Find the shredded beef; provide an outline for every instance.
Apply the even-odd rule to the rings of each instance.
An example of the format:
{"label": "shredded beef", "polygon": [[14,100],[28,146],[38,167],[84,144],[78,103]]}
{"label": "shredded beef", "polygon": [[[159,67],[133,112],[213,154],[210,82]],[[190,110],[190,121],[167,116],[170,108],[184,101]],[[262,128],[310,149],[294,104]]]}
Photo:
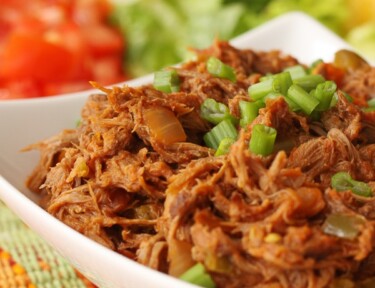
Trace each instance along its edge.
{"label": "shredded beef", "polygon": [[[262,287],[301,288],[308,287],[327,288],[350,287],[375,277],[374,261],[375,249],[375,198],[356,195],[350,191],[337,191],[331,187],[331,178],[336,172],[347,171],[354,180],[366,182],[375,193],[375,113],[366,111],[358,104],[375,96],[374,68],[364,68],[359,71],[347,71],[341,81],[337,104],[321,114],[318,120],[299,111],[292,111],[284,97],[268,99],[253,122],[246,126],[238,129],[238,138],[225,155],[215,157],[213,149],[206,147],[202,137],[214,126],[200,116],[200,107],[205,99],[211,98],[227,105],[233,116],[240,118],[239,101],[249,101],[247,89],[267,73],[278,73],[289,67],[300,63],[294,58],[279,51],[264,52],[238,49],[226,42],[216,41],[209,49],[196,50],[197,60],[185,63],[175,69],[180,77],[180,88],[178,92],[167,93],[156,90],[153,86],[103,88],[97,85],[103,93],[90,96],[82,110],[80,125],[76,129],[63,131],[58,135],[27,147],[41,150],[40,161],[27,181],[28,187],[42,196],[42,206],[51,214],[83,234],[123,255],[159,271],[178,277],[197,262],[203,264],[218,288]],[[263,124],[277,129],[277,136],[273,154],[263,157],[252,153],[248,148],[255,124]],[[358,219],[358,236],[349,239],[325,231],[325,222],[334,212]],[[163,111],[182,132],[181,138],[160,138],[147,117],[152,109]],[[206,60],[213,55],[234,69],[237,81],[212,76],[206,69]],[[344,91],[352,95],[354,102],[350,102],[344,95]]]}

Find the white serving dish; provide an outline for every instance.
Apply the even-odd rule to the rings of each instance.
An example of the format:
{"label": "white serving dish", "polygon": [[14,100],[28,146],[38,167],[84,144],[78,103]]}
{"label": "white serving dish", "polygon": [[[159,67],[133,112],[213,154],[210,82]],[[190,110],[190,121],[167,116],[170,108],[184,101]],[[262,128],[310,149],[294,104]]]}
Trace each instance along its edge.
{"label": "white serving dish", "polygon": [[[63,129],[74,127],[76,120],[80,118],[80,110],[89,95],[95,90],[88,91],[53,97],[24,100],[4,101],[0,103],[0,198],[29,226],[86,276],[100,287],[121,288],[149,288],[153,287],[174,288],[196,287],[145,267],[118,254],[98,244],[73,230],[50,215],[38,206],[38,196],[27,190],[24,185],[24,181],[38,160],[39,152],[20,153],[20,149],[27,145],[56,134]],[[309,64],[317,59],[332,60],[335,52],[342,48],[350,48],[348,44],[313,19],[300,12],[294,12],[286,14],[244,34],[230,42],[237,47],[264,50],[279,49],[294,56],[304,63]],[[129,82],[129,85],[137,85],[151,81],[151,75]]]}

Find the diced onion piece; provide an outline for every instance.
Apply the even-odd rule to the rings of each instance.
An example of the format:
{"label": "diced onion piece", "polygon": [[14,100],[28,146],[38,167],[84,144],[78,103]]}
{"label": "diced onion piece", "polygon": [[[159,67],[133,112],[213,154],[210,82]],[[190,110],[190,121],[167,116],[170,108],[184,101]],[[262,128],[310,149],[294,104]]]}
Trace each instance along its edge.
{"label": "diced onion piece", "polygon": [[180,122],[177,118],[172,111],[164,107],[154,107],[146,110],[143,114],[145,124],[149,127],[150,131],[150,135],[157,141],[167,145],[177,142],[182,142],[186,141],[186,135],[184,130]]}
{"label": "diced onion piece", "polygon": [[348,70],[357,69],[363,67],[367,67],[370,65],[363,58],[356,53],[352,51],[345,49],[341,49],[343,50],[340,50],[335,53],[334,62],[335,66],[338,67]]}
{"label": "diced onion piece", "polygon": [[361,226],[364,222],[364,219],[358,216],[354,215],[349,215],[341,213],[335,213],[327,216],[327,217],[322,227],[323,231],[327,234],[333,235],[341,238],[350,239],[354,239],[358,236]]}

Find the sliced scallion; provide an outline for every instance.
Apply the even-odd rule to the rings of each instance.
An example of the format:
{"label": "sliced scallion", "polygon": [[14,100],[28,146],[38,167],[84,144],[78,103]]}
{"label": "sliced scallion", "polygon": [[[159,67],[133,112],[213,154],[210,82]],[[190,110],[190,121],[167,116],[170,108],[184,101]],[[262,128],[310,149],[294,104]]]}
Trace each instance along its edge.
{"label": "sliced scallion", "polygon": [[284,95],[286,95],[287,92],[290,86],[293,84],[291,75],[289,71],[285,71],[274,75],[273,78],[276,79],[277,79],[279,87],[279,91],[276,91]]}
{"label": "sliced scallion", "polygon": [[153,85],[155,89],[168,93],[172,92],[176,92],[179,91],[180,80],[176,70],[163,70],[155,72],[154,77]]}
{"label": "sliced scallion", "polygon": [[272,92],[280,92],[280,82],[279,80],[274,78],[275,77],[271,77],[270,79],[265,80],[261,82],[256,83],[252,85],[248,88],[248,93],[250,97],[254,102],[263,98],[268,94]]}
{"label": "sliced scallion", "polygon": [[349,173],[345,172],[339,172],[335,174],[334,174],[331,179],[331,186],[338,191],[345,191],[349,190],[353,192],[354,194],[365,197],[371,197],[372,195],[372,190],[370,186],[366,183],[364,182],[353,180]]}
{"label": "sliced scallion", "polygon": [[293,84],[289,89],[287,94],[287,98],[288,98],[293,102],[299,106],[305,114],[310,115],[313,110],[319,105],[319,100],[318,100],[310,95],[301,87],[299,85]]}
{"label": "sliced scallion", "polygon": [[228,107],[223,103],[218,102],[215,100],[211,98],[207,98],[201,105],[200,110],[200,116],[204,119],[210,122],[210,123],[217,124],[224,120],[225,119],[229,119],[235,124],[237,123],[237,119],[233,116],[231,115]]}
{"label": "sliced scallion", "polygon": [[194,265],[180,276],[180,279],[187,282],[203,287],[208,288],[215,288],[216,286],[211,277],[206,271],[204,266],[200,263],[197,263],[199,264]]}
{"label": "sliced scallion", "polygon": [[283,70],[286,71],[290,73],[291,77],[293,80],[307,75],[305,68],[301,65],[296,65],[287,68]]}
{"label": "sliced scallion", "polygon": [[254,125],[249,145],[250,151],[258,155],[266,156],[272,153],[273,152],[274,144],[276,139],[277,133],[276,129],[267,126],[262,124],[256,124],[258,125]]}
{"label": "sliced scallion", "polygon": [[216,150],[219,146],[220,142],[225,138],[228,138],[237,139],[237,137],[238,133],[236,128],[233,124],[229,119],[225,119],[219,123],[203,136],[204,141],[207,146]]}
{"label": "sliced scallion", "polygon": [[337,86],[334,81],[326,81],[317,85],[316,89],[311,90],[310,94],[314,97],[319,100],[319,104],[316,108],[317,111],[325,111],[330,108],[331,101],[334,94],[336,92]]}
{"label": "sliced scallion", "polygon": [[367,101],[368,106],[371,107],[375,107],[375,98],[370,99],[372,100]]}
{"label": "sliced scallion", "polygon": [[231,146],[236,140],[232,138],[225,138],[221,140],[219,145],[215,153],[215,157],[216,156],[224,155],[228,153]]}
{"label": "sliced scallion", "polygon": [[304,89],[305,91],[309,92],[313,89],[319,84],[324,82],[325,81],[324,77],[318,74],[314,75],[307,75],[293,80],[293,83],[298,85]]}
{"label": "sliced scallion", "polygon": [[210,57],[207,62],[206,64],[207,70],[210,74],[216,77],[228,79],[233,82],[236,82],[236,77],[234,69],[230,66],[224,63],[219,59],[215,57]]}
{"label": "sliced scallion", "polygon": [[244,101],[240,101],[239,104],[240,112],[241,116],[240,121],[240,125],[241,127],[245,127],[249,124],[258,116],[259,110],[260,108],[264,107],[264,103],[260,100],[254,102]]}

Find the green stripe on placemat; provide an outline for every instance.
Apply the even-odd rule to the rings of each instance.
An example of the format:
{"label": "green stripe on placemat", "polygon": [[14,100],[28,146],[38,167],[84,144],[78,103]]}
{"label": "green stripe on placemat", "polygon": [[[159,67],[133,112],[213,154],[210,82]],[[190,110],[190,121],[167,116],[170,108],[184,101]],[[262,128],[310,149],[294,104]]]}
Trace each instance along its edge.
{"label": "green stripe on placemat", "polygon": [[70,264],[55,251],[35,233],[30,229],[0,201],[0,287],[9,288],[77,288],[96,287],[86,279],[73,268]]}

